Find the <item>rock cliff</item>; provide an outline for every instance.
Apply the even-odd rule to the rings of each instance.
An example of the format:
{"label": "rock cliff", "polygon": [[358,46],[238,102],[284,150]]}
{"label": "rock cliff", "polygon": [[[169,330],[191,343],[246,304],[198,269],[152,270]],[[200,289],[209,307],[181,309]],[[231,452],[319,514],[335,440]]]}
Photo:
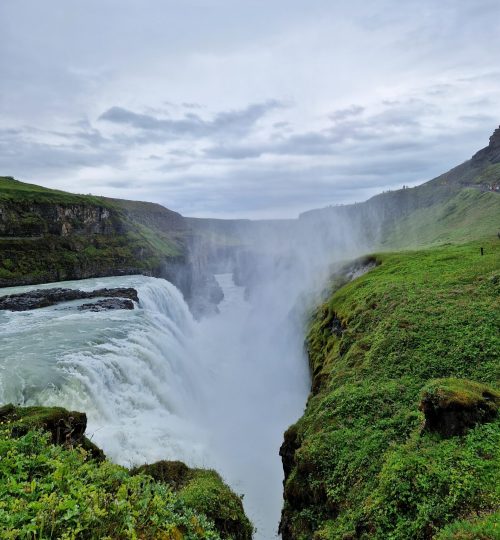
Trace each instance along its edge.
{"label": "rock cliff", "polygon": [[129,274],[144,274],[168,279],[180,289],[196,314],[208,313],[222,299],[222,294],[200,250],[192,247],[198,244],[189,224],[181,215],[158,204],[152,203],[72,194],[20,182],[11,177],[0,177],[0,287]]}

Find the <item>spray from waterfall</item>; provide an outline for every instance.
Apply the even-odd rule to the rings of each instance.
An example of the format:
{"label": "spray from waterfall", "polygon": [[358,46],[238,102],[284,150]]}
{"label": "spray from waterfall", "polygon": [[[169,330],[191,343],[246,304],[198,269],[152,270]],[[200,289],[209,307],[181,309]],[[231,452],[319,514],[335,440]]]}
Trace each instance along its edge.
{"label": "spray from waterfall", "polygon": [[[259,530],[255,538],[268,540],[276,536],[282,502],[282,468],[278,453],[285,429],[300,417],[309,391],[308,363],[304,350],[304,337],[309,309],[316,305],[338,254],[349,258],[367,249],[359,242],[350,242],[356,235],[344,224],[331,235],[331,228],[312,222],[312,229],[261,224],[243,237],[242,243],[250,247],[225,260],[212,261],[213,270],[225,296],[216,315],[195,321],[179,290],[165,280],[141,276],[112,277],[64,283],[60,286],[90,290],[106,287],[135,287],[140,300],[137,309],[95,312],[77,310],[81,300],[27,312],[0,312],[0,401],[31,405],[57,405],[88,413],[88,434],[112,460],[130,466],[165,459],[184,460],[188,465],[217,469],[234,490],[243,495],[247,513]],[[6,294],[30,288],[6,289]],[[53,287],[49,284],[31,288]]]}

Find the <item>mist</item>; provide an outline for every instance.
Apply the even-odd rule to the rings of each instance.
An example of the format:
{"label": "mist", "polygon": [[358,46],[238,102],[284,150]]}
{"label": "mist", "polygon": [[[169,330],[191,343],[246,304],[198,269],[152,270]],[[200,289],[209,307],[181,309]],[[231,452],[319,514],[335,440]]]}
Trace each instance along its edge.
{"label": "mist", "polygon": [[[279,451],[285,430],[302,415],[310,389],[310,375],[304,343],[309,317],[328,289],[330,276],[351,260],[371,250],[381,227],[373,220],[367,234],[365,215],[362,219],[334,209],[283,221],[257,221],[190,220],[193,237],[189,247],[189,262],[184,271],[198,273],[198,282],[207,285],[211,293],[205,298],[199,285],[193,288],[189,299],[167,280],[143,276],[119,276],[59,283],[64,287],[92,290],[112,286],[135,286],[140,301],[134,310],[94,313],[77,310],[82,300],[25,312],[0,312],[0,370],[7,375],[0,380],[0,401],[26,405],[56,405],[87,412],[89,435],[111,460],[129,467],[162,460],[182,460],[190,466],[215,469],[242,498],[246,512],[257,529],[255,539],[268,540],[277,536],[282,504],[283,472]],[[6,294],[54,286],[47,284],[4,289]],[[18,362],[22,343],[23,362]],[[354,268],[363,271],[363,261]]]}
{"label": "mist", "polygon": [[309,366],[304,344],[308,319],[324,295],[331,273],[350,260],[368,251],[375,236],[364,233],[351,219],[321,215],[312,219],[252,222],[244,221],[203,221],[203,240],[198,243],[192,256],[201,258],[214,274],[224,293],[224,299],[218,306],[218,313],[202,318],[197,325],[193,345],[200,359],[200,378],[197,392],[201,401],[198,422],[207,428],[211,462],[203,465],[215,467],[238,493],[243,494],[245,510],[257,529],[255,538],[268,540],[277,536],[282,501],[283,473],[279,451],[284,431],[302,415],[310,388]]}

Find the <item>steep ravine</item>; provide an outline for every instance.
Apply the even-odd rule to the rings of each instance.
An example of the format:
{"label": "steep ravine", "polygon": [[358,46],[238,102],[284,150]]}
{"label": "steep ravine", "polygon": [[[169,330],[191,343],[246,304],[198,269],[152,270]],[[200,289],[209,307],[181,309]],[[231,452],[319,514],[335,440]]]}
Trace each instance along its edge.
{"label": "steep ravine", "polygon": [[20,182],[10,177],[0,177],[0,287],[5,287],[98,277],[139,274],[165,278],[179,288],[194,311],[199,315],[210,313],[221,299],[221,291],[197,250],[192,248],[197,242],[186,220],[179,214],[157,204],[66,193]]}
{"label": "steep ravine", "polygon": [[[300,414],[307,395],[308,378],[302,340],[308,308],[319,303],[306,338],[313,383],[304,415],[287,430],[281,452],[285,477],[281,530],[284,540],[376,538],[415,539],[486,538],[498,515],[498,421],[497,416],[498,342],[495,337],[498,308],[498,266],[497,221],[500,198],[494,188],[498,179],[498,132],[473,159],[421,187],[383,194],[361,204],[309,212],[294,220],[255,222],[187,219],[158,205],[69,194],[0,177],[0,286],[132,273],[164,277],[176,285],[185,296],[172,292],[166,282],[146,287],[147,278],[116,278],[119,288],[123,279],[136,279],[145,286],[145,315],[159,301],[147,330],[136,320],[130,349],[123,318],[138,316],[135,310],[116,313],[104,327],[89,320],[88,335],[112,329],[117,334],[88,341],[85,329],[73,326],[74,313],[55,311],[50,318],[34,316],[44,344],[46,325],[54,323],[54,335],[71,334],[64,346],[47,355],[48,364],[33,385],[5,385],[4,391],[21,393],[10,401],[29,401],[30,392],[40,392],[40,400],[59,399],[61,389],[95,420],[111,379],[124,387],[117,393],[126,405],[104,415],[110,455],[126,460],[163,457],[165,449],[194,461],[203,459],[205,445],[217,451],[207,460],[233,480],[237,491],[252,493],[247,500],[248,509],[268,494],[264,514],[254,507],[251,512],[264,540],[274,536],[279,510],[278,491],[265,485],[279,486],[278,450],[283,429]],[[481,243],[442,246],[433,250],[376,255],[379,266],[366,274],[336,275],[326,302],[323,289],[337,259],[350,259],[379,245],[409,247],[410,239],[429,244],[482,238]],[[239,307],[221,293],[219,273],[233,274],[234,282],[225,285],[238,288]],[[177,316],[197,329],[185,350],[178,344]],[[15,378],[28,366],[13,348],[6,374]],[[193,321],[184,300],[198,318],[216,313],[221,300],[219,316]],[[40,367],[39,357],[44,349],[34,342],[34,366]],[[77,375],[77,384],[65,386],[67,374]],[[90,356],[74,345],[97,347]],[[148,429],[161,417],[160,429]],[[6,322],[12,332],[23,327]],[[153,291],[170,289],[166,297]],[[70,354],[59,363],[59,352]],[[137,363],[144,367],[137,378]]]}

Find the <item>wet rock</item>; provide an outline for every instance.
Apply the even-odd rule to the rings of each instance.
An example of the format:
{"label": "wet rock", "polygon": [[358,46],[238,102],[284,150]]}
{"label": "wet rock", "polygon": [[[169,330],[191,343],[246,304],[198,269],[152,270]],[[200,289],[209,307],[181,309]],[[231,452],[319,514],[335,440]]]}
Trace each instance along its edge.
{"label": "wet rock", "polygon": [[331,325],[331,333],[338,337],[342,337],[343,331],[344,333],[345,328],[341,321],[336,314],[334,314]]}
{"label": "wet rock", "polygon": [[284,475],[284,481],[286,482],[295,464],[295,452],[301,446],[298,437],[297,429],[294,424],[287,429],[284,435],[284,440],[280,448],[279,453],[282,460]]}
{"label": "wet rock", "polygon": [[55,288],[49,289],[39,289],[22,293],[0,297],[0,310],[20,311],[24,311],[46,307],[73,300],[85,299],[101,297],[114,298],[124,298],[138,302],[138,296],[137,291],[133,288],[105,288],[92,291],[83,291],[75,289]]}
{"label": "wet rock", "polygon": [[424,431],[439,433],[442,437],[447,438],[464,434],[478,424],[489,422],[497,417],[500,404],[500,394],[489,387],[485,385],[465,379],[456,379],[451,378],[432,381],[424,390],[419,408],[425,415]]}
{"label": "wet rock", "polygon": [[280,448],[279,453],[281,457],[284,473],[284,481],[283,479],[285,504],[282,511],[279,526],[279,533],[283,540],[292,540],[292,518],[295,507],[292,502],[287,499],[287,495],[290,495],[287,483],[289,477],[296,464],[295,459],[295,452],[300,448],[300,444],[296,427],[293,425],[287,429],[284,435],[284,440]]}
{"label": "wet rock", "polygon": [[96,302],[83,304],[77,308],[81,311],[88,311],[97,312],[109,310],[125,309],[130,310],[134,309],[134,304],[132,300],[123,298],[107,298]]}

